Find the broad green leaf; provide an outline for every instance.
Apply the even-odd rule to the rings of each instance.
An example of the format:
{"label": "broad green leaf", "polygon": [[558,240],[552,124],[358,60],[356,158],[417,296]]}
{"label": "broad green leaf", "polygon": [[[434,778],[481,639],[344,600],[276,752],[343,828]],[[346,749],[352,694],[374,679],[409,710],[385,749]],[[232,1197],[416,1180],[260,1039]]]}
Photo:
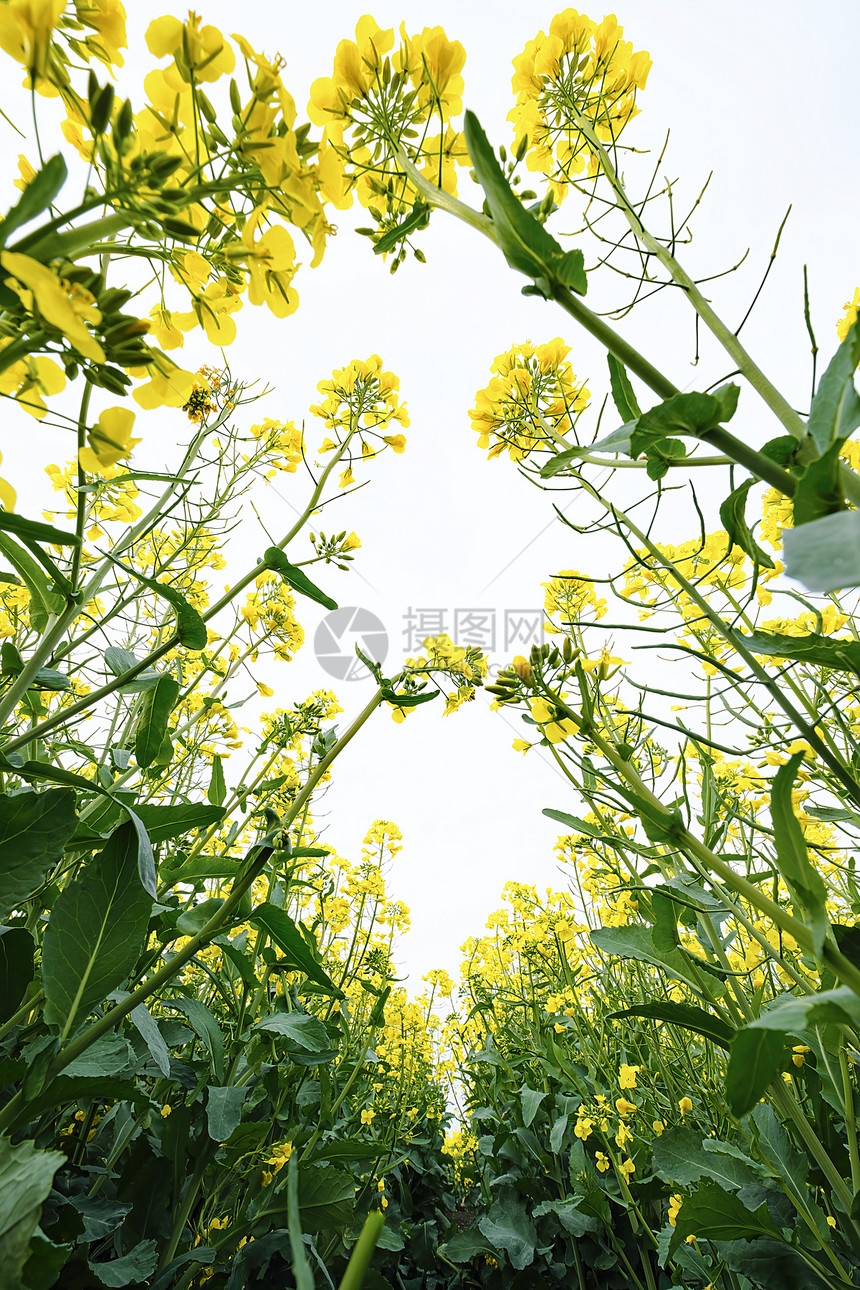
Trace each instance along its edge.
{"label": "broad green leaf", "polygon": [[520,1091],[520,1095],[523,1112],[523,1123],[527,1128],[531,1125],[542,1101],[549,1095],[546,1091],[534,1090],[524,1085]]}
{"label": "broad green leaf", "polygon": [[695,392],[677,394],[646,412],[639,418],[630,437],[630,455],[635,458],[661,439],[668,435],[677,433],[700,437],[732,417],[737,401],[737,395],[729,391],[737,391],[738,387],[729,386],[710,394]]}
{"label": "broad green leaf", "polygon": [[578,250],[565,252],[547,230],[522,204],[513,192],[474,113],[466,111],[464,121],[464,131],[470,159],[483,189],[500,246],[510,267],[533,279],[542,295],[551,296],[553,283],[585,295],[587,285],[582,252]]}
{"label": "broad green leaf", "polygon": [[124,825],[113,834],[104,850],[76,879],[61,891],[54,904],[43,942],[42,982],[46,997],[45,1019],[48,1024],[59,1028],[64,1036],[127,977],[141,952],[151,913],[151,896],[142,888],[138,868],[138,840],[132,825]]}
{"label": "broad green leaf", "polygon": [[42,1205],[51,1190],[54,1173],[67,1162],[64,1153],[37,1150],[33,1142],[26,1139],[14,1148],[7,1137],[0,1140],[0,1263],[4,1284],[17,1289],[21,1282],[21,1274],[30,1253],[30,1240],[39,1221]]}
{"label": "broad green leaf", "polygon": [[13,539],[0,531],[0,551],[17,571],[30,593],[29,611],[30,623],[34,630],[43,633],[51,617],[59,616],[65,605],[65,597],[51,588],[45,575],[38,562]]}
{"label": "broad green leaf", "polygon": [[734,1115],[741,1117],[750,1111],[762,1097],[771,1083],[779,1075],[784,1057],[785,1041],[783,1033],[748,1027],[737,1032],[732,1043],[725,1080],[726,1099]]}
{"label": "broad green leaf", "polygon": [[664,1173],[670,1181],[682,1187],[687,1187],[705,1177],[726,1189],[734,1191],[760,1178],[763,1170],[743,1153],[725,1152],[718,1150],[723,1144],[702,1138],[686,1126],[677,1126],[667,1130],[652,1142],[652,1156],[654,1167]]}
{"label": "broad green leaf", "polygon": [[823,375],[811,405],[807,427],[821,456],[837,442],[846,439],[860,423],[860,400],[854,382],[854,375],[860,362],[860,320],[855,319]]}
{"label": "broad green leaf", "polygon": [[243,1104],[249,1091],[248,1086],[209,1086],[206,1107],[208,1135],[216,1142],[226,1142],[241,1121]]}
{"label": "broad green leaf", "polygon": [[51,205],[63,186],[67,177],[67,167],[62,155],[58,154],[48,160],[36,174],[24,190],[17,204],[11,208],[0,225],[0,246],[6,246],[11,235],[20,228],[39,216]]}
{"label": "broad green leaf", "polygon": [[787,575],[800,582],[809,590],[822,593],[860,585],[860,511],[847,509],[785,531],[783,535],[783,548]]}
{"label": "broad green leaf", "polygon": [[114,1033],[105,1035],[92,1044],[62,1071],[63,1077],[70,1079],[94,1079],[126,1073],[135,1064],[135,1054],[127,1039]]}
{"label": "broad green leaf", "polygon": [[176,928],[182,935],[192,937],[198,934],[210,920],[224,905],[225,899],[221,897],[211,897],[183,911],[176,920]]}
{"label": "broad green leaf", "polygon": [[841,479],[841,463],[839,453],[842,445],[840,441],[835,443],[819,458],[808,465],[799,479],[793,501],[793,521],[795,528],[846,509]]}
{"label": "broad green leaf", "polygon": [[775,567],[773,560],[756,542],[745,518],[745,509],[749,491],[755,482],[751,477],[732,492],[719,508],[720,517],[729,539],[730,547],[735,545],[751,557],[755,564],[763,568],[770,569]]}
{"label": "broad green leaf", "polygon": [[668,470],[671,462],[684,459],[687,455],[684,443],[679,439],[663,437],[653,442],[646,448],[646,454],[648,461],[646,472],[651,479],[656,481],[664,477]]}
{"label": "broad green leaf", "polygon": [[604,953],[646,962],[665,970],[669,978],[682,981],[698,992],[698,987],[694,975],[680,950],[669,953],[658,951],[654,944],[650,928],[640,924],[632,924],[621,927],[603,927],[590,932],[591,942]]}
{"label": "broad green leaf", "polygon": [[5,530],[33,542],[44,542],[57,545],[78,547],[82,543],[77,534],[57,529],[49,524],[28,519],[19,515],[0,510],[0,530]]}
{"label": "broad green leaf", "polygon": [[533,1219],[547,1215],[552,1215],[557,1219],[564,1230],[577,1239],[596,1230],[597,1222],[593,1216],[583,1213],[578,1207],[578,1201],[568,1200],[542,1202],[531,1211]]}
{"label": "broad green leaf", "polygon": [[542,814],[572,830],[593,837],[599,837],[603,830],[594,824],[590,824],[575,816],[552,808],[543,808]]}
{"label": "broad green leaf", "polygon": [[85,1221],[81,1240],[88,1241],[101,1240],[115,1232],[131,1209],[132,1205],[97,1196],[74,1195],[69,1198],[69,1202]]}
{"label": "broad green leaf", "polygon": [[145,692],[140,702],[140,708],[135,730],[135,755],[138,765],[142,768],[150,767],[156,759],[167,735],[169,719],[177,703],[180,690],[178,682],[170,675],[162,674],[155,686]]}
{"label": "broad green leaf", "polygon": [[34,974],[35,943],[31,934],[24,926],[6,927],[0,926],[0,1023],[4,1022],[13,1015],[21,1002]]}
{"label": "broad green leaf", "polygon": [[753,653],[773,657],[790,659],[816,666],[851,672],[860,678],[860,643],[850,638],[842,639],[816,634],[794,636],[771,632],[756,631],[751,633],[735,633],[738,639]]}
{"label": "broad green leaf", "polygon": [[497,1247],[483,1235],[478,1227],[469,1227],[457,1233],[445,1242],[440,1251],[453,1263],[463,1263],[470,1262],[478,1255],[487,1254],[492,1255],[496,1254]]}
{"label": "broad green leaf", "polygon": [[705,1037],[728,1051],[736,1031],[720,1018],[695,1005],[677,1003],[667,1000],[656,1000],[609,1013],[609,1018],[619,1018],[629,1016],[637,1016],[667,1022]]}
{"label": "broad green leaf", "polygon": [[[106,649],[103,656],[108,668],[116,678],[138,665],[139,661],[131,651],[115,646],[111,646]],[[156,685],[162,674],[153,669],[147,669],[137,674],[135,678],[118,687],[119,693],[137,693],[147,691]]]}
{"label": "broad green leaf", "polygon": [[719,1250],[720,1257],[731,1271],[742,1274],[753,1286],[772,1287],[776,1290],[832,1290],[833,1283],[814,1275],[806,1259],[784,1242],[761,1237],[753,1241],[743,1240],[721,1242]]}
{"label": "broad green leaf", "polygon": [[354,1210],[355,1186],[353,1175],[326,1164],[314,1166],[300,1166],[299,1171],[299,1205],[301,1225],[304,1231],[311,1233],[345,1227],[352,1219]]}
{"label": "broad green leaf", "polygon": [[145,576],[135,569],[112,556],[107,558],[171,605],[176,617],[176,629],[181,645],[193,651],[204,650],[208,642],[208,632],[204,621],[199,613],[189,602],[184,594],[176,587]]}
{"label": "broad green leaf", "polygon": [[208,802],[217,807],[221,807],[226,799],[226,787],[223,769],[222,757],[216,754],[212,760],[211,776],[207,794]]}
{"label": "broad green leaf", "polygon": [[22,1281],[27,1290],[49,1290],[58,1284],[60,1272],[72,1253],[73,1248],[72,1244],[56,1243],[51,1240],[37,1226],[31,1240],[29,1257],[24,1267]]}
{"label": "broad green leaf", "polygon": [[860,1028],[860,998],[850,987],[841,987],[804,996],[785,995],[773,1002],[769,1008],[749,1024],[749,1028],[772,1030],[794,1034],[829,1024],[843,1025],[856,1029]]}
{"label": "broad green leaf", "polygon": [[76,829],[75,793],[66,787],[42,792],[26,791],[10,795],[0,795],[0,920],[19,907],[43,882],[48,874],[62,858],[65,844]]}
{"label": "broad green leaf", "polygon": [[277,572],[284,582],[301,594],[331,610],[338,608],[336,602],[319,588],[305,575],[303,571],[290,563],[283,551],[276,547],[270,547],[264,552],[263,563],[264,567]]}
{"label": "broad green leaf", "polygon": [[162,1076],[169,1079],[170,1073],[170,1059],[168,1047],[156,1021],[147,1008],[142,1002],[129,1013],[129,1018],[143,1039]]}
{"label": "broad green leaf", "polygon": [[637,419],[642,415],[625,367],[613,353],[607,353],[607,360],[609,369],[612,397],[619,415],[624,423],[631,422]]}
{"label": "broad green leaf", "polygon": [[319,1065],[332,1061],[337,1054],[337,1050],[333,1048],[329,1034],[322,1022],[316,1017],[309,1014],[294,1011],[289,1013],[278,1012],[260,1019],[253,1028],[275,1034],[284,1041],[292,1060],[302,1065]]}
{"label": "broad green leaf", "polygon": [[163,1006],[175,1008],[186,1016],[195,1032],[204,1043],[209,1051],[212,1070],[216,1080],[219,1084],[223,1083],[225,1058],[223,1037],[219,1024],[208,1007],[196,999],[178,997],[163,1000]]}
{"label": "broad green leaf", "polygon": [[157,1260],[157,1242],[153,1239],[147,1239],[140,1242],[124,1255],[108,1262],[100,1262],[88,1261],[88,1266],[96,1278],[104,1286],[116,1288],[139,1284],[146,1281],[155,1271]]}
{"label": "broad green leaf", "polygon": [[489,1211],[478,1223],[480,1230],[498,1251],[504,1251],[513,1267],[518,1270],[522,1270],[534,1261],[537,1233],[534,1225],[523,1202],[512,1192],[508,1192],[493,1203]]}
{"label": "broad green leaf", "polygon": [[398,224],[389,230],[374,243],[374,254],[383,254],[391,251],[408,235],[427,226],[430,220],[431,208],[421,201],[417,201],[408,215]]}
{"label": "broad green leaf", "polygon": [[341,998],[342,994],[311,950],[300,930],[290,917],[281,909],[266,901],[254,910],[248,921],[254,926],[266,932],[288,961],[299,971],[303,972],[309,979],[326,988],[334,997]]}
{"label": "broad green leaf", "polygon": [[[201,803],[187,803],[168,806],[144,804],[135,807],[135,812],[148,833],[152,843],[158,843],[184,835],[198,829],[204,829],[217,822],[223,817],[223,811],[218,807]],[[231,872],[235,872],[236,864],[234,860]]]}
{"label": "broad green leaf", "polygon": [[762,1236],[780,1237],[769,1215],[767,1206],[764,1202],[753,1212],[734,1194],[727,1192],[717,1184],[705,1183],[693,1194],[685,1197],[676,1221],[675,1229],[669,1247],[669,1256],[689,1236],[715,1241],[744,1239],[750,1241]]}
{"label": "broad green leaf", "polygon": [[758,1131],[758,1146],[776,1173],[786,1181],[795,1194],[802,1194],[809,1170],[809,1159],[805,1154],[795,1150],[784,1127],[769,1104],[761,1103],[754,1108],[751,1118]]}
{"label": "broad green leaf", "polygon": [[795,754],[777,773],[774,778],[771,796],[771,810],[777,865],[788,886],[794,903],[801,906],[813,935],[815,955],[821,957],[829,924],[826,907],[827,891],[823,880],[810,861],[803,832],[795,814],[791,796],[798,766],[805,756],[801,752]]}

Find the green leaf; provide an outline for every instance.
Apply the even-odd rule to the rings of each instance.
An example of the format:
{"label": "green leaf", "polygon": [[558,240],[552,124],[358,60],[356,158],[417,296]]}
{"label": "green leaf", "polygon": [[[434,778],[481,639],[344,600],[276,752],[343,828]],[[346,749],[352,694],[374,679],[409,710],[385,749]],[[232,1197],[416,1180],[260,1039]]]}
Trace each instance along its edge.
{"label": "green leaf", "polygon": [[320,589],[305,575],[303,571],[290,563],[283,551],[276,547],[270,547],[264,552],[263,567],[277,572],[284,582],[301,594],[330,610],[338,608],[337,603]]}
{"label": "green leaf", "polygon": [[101,1240],[115,1232],[131,1209],[131,1205],[96,1196],[71,1196],[68,1201],[84,1218],[84,1229],[81,1237],[81,1241]]}
{"label": "green leaf", "polygon": [[[131,651],[116,646],[112,646],[106,649],[103,656],[108,668],[116,678],[138,665],[139,661]],[[162,674],[154,669],[147,669],[137,674],[135,678],[118,687],[118,693],[137,693],[146,691],[153,688],[158,682]]]}
{"label": "green leaf", "polygon": [[353,1175],[328,1165],[299,1166],[299,1205],[302,1229],[310,1233],[345,1227],[352,1220],[354,1209],[355,1187]]}
{"label": "green leaf", "polygon": [[32,1238],[29,1257],[24,1267],[22,1281],[27,1290],[48,1290],[57,1285],[60,1272],[72,1253],[73,1248],[71,1244],[56,1243],[52,1241],[37,1227]]}
{"label": "green leaf", "polygon": [[798,527],[846,509],[841,479],[841,463],[839,454],[843,441],[837,441],[822,456],[808,465],[799,480],[793,502],[793,524]]}
{"label": "green leaf", "polygon": [[846,439],[860,423],[860,400],[854,384],[854,375],[860,362],[860,320],[855,319],[823,375],[811,405],[808,423],[808,430],[821,456],[836,442]]}
{"label": "green leaf", "polygon": [[795,660],[812,665],[850,672],[860,678],[860,643],[850,638],[840,639],[812,633],[806,635],[794,636],[771,632],[756,631],[751,633],[735,633],[738,639],[753,653],[768,656]]}
{"label": "green leaf", "polygon": [[694,1005],[659,1000],[608,1013],[609,1019],[636,1016],[667,1022],[700,1035],[728,1051],[736,1031],[720,1018]]}
{"label": "green leaf", "polygon": [[737,386],[727,386],[712,394],[693,392],[677,394],[641,415],[630,437],[630,454],[634,459],[668,434],[679,433],[701,438],[722,423],[731,419],[737,402]]}
{"label": "green leaf", "polygon": [[813,935],[815,957],[821,958],[829,924],[826,907],[827,891],[823,879],[810,862],[803,832],[795,814],[791,796],[798,766],[805,757],[800,751],[781,767],[774,778],[771,796],[771,810],[777,866],[786,882],[795,905],[800,904],[805,914],[807,923]]}
{"label": "green leaf", "polygon": [[843,588],[860,585],[860,510],[848,510],[838,512],[787,530],[783,533],[783,547],[787,574],[813,592],[825,593]]}
{"label": "green leaf", "polygon": [[220,1143],[228,1140],[241,1121],[243,1104],[249,1090],[247,1086],[209,1086],[206,1107],[208,1135],[215,1141]]}
{"label": "green leaf", "polygon": [[809,1170],[809,1160],[807,1156],[794,1149],[785,1128],[779,1120],[770,1105],[766,1103],[759,1103],[753,1110],[751,1118],[758,1130],[759,1137],[758,1146],[774,1170],[788,1185],[794,1193],[802,1195]]}
{"label": "green leaf", "polygon": [[0,530],[5,530],[25,539],[35,542],[45,542],[51,544],[78,547],[82,540],[76,534],[57,529],[46,523],[31,520],[15,514],[0,510]]}
{"label": "green leaf", "polygon": [[176,617],[176,630],[181,644],[192,651],[204,650],[208,642],[208,632],[204,621],[199,613],[176,587],[144,576],[140,572],[105,552],[106,557],[171,605]]}
{"label": "green leaf", "polygon": [[180,690],[178,682],[170,675],[162,674],[155,686],[144,692],[135,729],[135,755],[139,768],[149,767],[157,758],[167,735],[169,719],[178,701]]}
{"label": "green leaf", "polygon": [[383,254],[391,251],[408,235],[427,226],[430,219],[430,207],[419,200],[415,204],[410,212],[401,222],[390,229],[374,243],[374,254]]}
{"label": "green leaf", "polygon": [[92,1044],[63,1070],[63,1076],[70,1079],[94,1079],[126,1073],[135,1062],[135,1054],[127,1039],[117,1034],[106,1034]]}
{"label": "green leaf", "polygon": [[524,1085],[520,1091],[520,1095],[523,1112],[523,1124],[528,1128],[532,1123],[542,1101],[548,1096],[547,1092],[532,1089]]}
{"label": "green leaf", "polygon": [[796,1034],[829,1024],[843,1025],[853,1029],[860,1029],[860,998],[850,987],[841,987],[805,996],[784,995],[777,999],[753,1021],[749,1023],[749,1028],[770,1030]]}
{"label": "green leaf", "polygon": [[316,1017],[309,1014],[294,1011],[289,1013],[277,1012],[259,1020],[253,1028],[278,1035],[284,1042],[291,1059],[301,1065],[313,1066],[330,1063],[338,1053],[332,1046],[329,1034],[322,1022]]}
{"label": "green leaf", "polygon": [[736,1033],[732,1043],[725,1081],[726,1098],[731,1111],[740,1118],[753,1108],[779,1073],[782,1065],[785,1047],[784,1037],[781,1032],[746,1027]]}
{"label": "green leaf", "polygon": [[308,978],[326,989],[336,998],[343,998],[342,994],[312,951],[298,927],[285,911],[267,901],[254,909],[248,920],[254,927],[264,930],[294,968],[304,973]]}
{"label": "green leaf", "polygon": [[596,1230],[597,1226],[596,1220],[593,1216],[583,1213],[578,1207],[578,1201],[572,1200],[542,1202],[531,1211],[533,1219],[547,1215],[552,1215],[557,1218],[562,1228],[573,1237],[578,1239]]}
{"label": "green leaf", "polygon": [[483,189],[500,246],[510,267],[535,280],[540,294],[551,295],[553,281],[580,294],[585,294],[587,285],[582,252],[577,250],[566,252],[544,227],[522,204],[513,192],[474,113],[466,111],[464,121],[464,131],[470,159]]}
{"label": "green leaf", "polygon": [[207,799],[214,806],[221,807],[226,799],[226,787],[223,769],[222,757],[216,754],[213,758],[210,781],[207,791]]}
{"label": "green leaf", "polygon": [[63,858],[64,846],[76,829],[75,793],[66,787],[37,793],[29,790],[10,795],[0,795],[0,921],[17,908],[38,889],[52,869]]}
{"label": "green leaf", "polygon": [[701,1137],[686,1126],[677,1126],[668,1130],[652,1142],[652,1158],[654,1167],[662,1172],[671,1182],[685,1188],[705,1177],[728,1190],[736,1190],[759,1179],[763,1169],[741,1152],[737,1154],[720,1150],[725,1144],[710,1140],[703,1141]]}
{"label": "green leaf", "polygon": [[478,1223],[481,1232],[493,1244],[497,1251],[504,1251],[513,1267],[518,1270],[522,1270],[534,1261],[537,1233],[524,1204],[513,1192],[508,1192],[493,1203],[488,1213]]}
{"label": "green leaf", "polygon": [[192,937],[198,934],[209,921],[217,911],[223,907],[225,899],[221,897],[211,897],[183,911],[176,920],[176,929],[184,935]]}
{"label": "green leaf", "polygon": [[141,1003],[129,1013],[129,1019],[138,1031],[146,1044],[148,1049],[160,1072],[166,1078],[170,1078],[170,1058],[168,1048],[157,1022],[152,1016],[145,1004]]}
{"label": "green leaf", "polygon": [[218,1084],[223,1084],[225,1058],[223,1036],[219,1025],[209,1008],[197,999],[178,997],[162,1001],[164,1006],[174,1008],[182,1012],[188,1019],[192,1027],[209,1051],[212,1070]]}
{"label": "green leaf", "polygon": [[[221,820],[224,813],[219,807],[197,803],[188,803],[169,806],[142,804],[135,807],[135,812],[148,833],[152,843],[158,843],[184,835],[198,829],[204,829]],[[235,872],[236,864],[234,860],[230,873]]]}
{"label": "green leaf", "polygon": [[735,545],[751,557],[755,564],[763,568],[770,569],[775,567],[773,560],[756,542],[745,520],[745,509],[749,492],[756,480],[750,478],[732,492],[726,500],[721,504],[719,512],[722,523],[727,532],[731,549]]}
{"label": "green leaf", "polygon": [[446,1258],[455,1263],[462,1263],[471,1262],[477,1255],[484,1254],[494,1255],[498,1248],[482,1234],[478,1227],[470,1227],[458,1232],[444,1243],[440,1250]]}
{"label": "green leaf", "polygon": [[5,1136],[0,1141],[0,1261],[4,1284],[17,1288],[20,1284],[22,1271],[30,1253],[30,1241],[40,1217],[42,1205],[51,1190],[53,1177],[58,1169],[67,1163],[64,1153],[37,1150],[32,1141],[26,1140],[13,1147]]}
{"label": "green leaf", "polygon": [[401,708],[411,708],[434,700],[439,697],[440,692],[436,690],[429,693],[411,694],[400,694],[389,688],[383,688],[382,693],[383,697],[394,706]]}
{"label": "green leaf", "polygon": [[731,1241],[741,1238],[751,1241],[762,1235],[779,1238],[780,1234],[774,1226],[764,1202],[753,1212],[734,1194],[726,1192],[718,1184],[708,1183],[699,1187],[695,1193],[684,1198],[669,1247],[669,1256],[689,1236],[694,1235],[700,1240]]}
{"label": "green leaf", "polygon": [[127,977],[141,952],[151,913],[151,898],[141,885],[138,867],[138,843],[134,827],[125,824],[113,834],[105,848],[76,880],[61,891],[54,904],[43,942],[42,982],[46,997],[45,1022],[66,1034]]}
{"label": "green leaf", "polygon": [[31,934],[24,926],[6,927],[0,926],[0,1023],[4,1022],[14,1014],[34,976],[35,943]]}
{"label": "green leaf", "polygon": [[682,951],[666,952],[659,951],[654,944],[651,929],[641,924],[632,924],[620,927],[603,927],[590,932],[591,942],[604,953],[646,962],[666,970],[670,978],[682,981],[698,992],[698,986]]}
{"label": "green leaf", "polygon": [[98,1262],[88,1261],[88,1265],[93,1274],[102,1284],[108,1287],[118,1288],[145,1282],[155,1271],[157,1260],[157,1242],[153,1239],[147,1239],[140,1242],[124,1255],[109,1262]]}
{"label": "green leaf", "polygon": [[31,625],[36,632],[43,633],[51,618],[59,615],[65,606],[65,597],[51,588],[39,564],[10,537],[0,531],[0,551],[9,561],[17,571],[30,592],[29,614]]}
{"label": "green leaf", "polygon": [[11,234],[37,217],[51,205],[61,189],[67,177],[67,167],[62,155],[58,154],[48,160],[28,184],[16,205],[11,208],[0,225],[0,246],[5,247]]}

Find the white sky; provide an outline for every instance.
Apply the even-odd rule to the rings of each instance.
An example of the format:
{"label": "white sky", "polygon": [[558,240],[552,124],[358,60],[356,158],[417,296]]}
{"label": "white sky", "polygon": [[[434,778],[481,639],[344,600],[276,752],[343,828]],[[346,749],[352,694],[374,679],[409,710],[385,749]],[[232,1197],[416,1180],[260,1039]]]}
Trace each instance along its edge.
{"label": "white sky", "polygon": [[[332,368],[376,351],[399,377],[412,422],[405,456],[388,454],[357,475],[373,482],[326,517],[324,530],[356,529],[363,542],[350,577],[320,567],[318,581],[343,604],[369,608],[384,621],[391,639],[390,661],[415,650],[402,637],[405,613],[417,607],[453,612],[456,608],[522,609],[542,604],[541,582],[561,568],[597,571],[605,554],[554,522],[549,498],[526,484],[507,460],[489,463],[477,448],[467,414],[495,356],[517,342],[565,336],[575,372],[589,381],[598,407],[608,386],[602,351],[557,308],[519,295],[523,281],[480,236],[438,213],[420,242],[429,263],[407,262],[393,278],[349,224],[366,222],[365,211],[333,215],[340,228],[319,269],[299,274],[300,310],[282,323],[249,305],[236,316],[240,335],[227,354],[236,377],[268,381],[277,391],[252,413],[299,421]],[[836,343],[834,323],[860,279],[856,235],[858,188],[855,89],[860,7],[844,0],[812,12],[794,0],[684,4],[662,0],[633,0],[618,16],[635,47],[650,50],[654,64],[639,116],[624,141],[659,152],[667,127],[673,131],[662,173],[677,179],[677,209],[688,209],[711,169],[715,175],[693,225],[696,241],[680,257],[692,273],[718,273],[752,251],[741,272],[710,287],[716,310],[736,327],[757,285],[787,206],[793,204],[775,268],[743,338],[762,367],[800,408],[809,395],[809,345],[803,321],[802,266],[808,264],[814,325],[825,362]],[[398,727],[385,710],[343,757],[317,818],[341,853],[356,858],[365,829],[379,816],[399,823],[406,843],[391,872],[388,892],[411,906],[412,930],[400,945],[399,963],[417,979],[433,965],[457,971],[461,942],[480,932],[507,879],[560,886],[552,849],[559,828],[540,815],[543,806],[577,810],[555,768],[535,749],[524,758],[509,747],[520,732],[479,701],[442,721],[440,704],[417,711]],[[382,26],[405,22],[410,32],[439,23],[467,48],[465,103],[477,113],[493,142],[510,144],[510,61],[557,10],[550,5],[411,2],[371,9]],[[351,36],[364,8],[334,0],[318,6],[212,1],[201,7],[203,19],[287,59],[285,77],[302,117],[311,80],[329,74],[337,40]],[[692,367],[693,330],[682,300],[664,294],[618,326],[681,388],[703,388],[730,368],[705,340],[700,367]],[[50,504],[33,462],[66,459],[72,447],[27,419],[24,433],[3,435],[3,474],[19,488],[22,514]],[[283,706],[322,685],[338,688],[347,721],[370,697],[369,681],[334,686],[312,655],[317,606],[298,602],[308,643],[294,664],[271,671]],[[142,39],[147,23],[167,6],[131,0],[126,91],[133,93],[151,63]],[[275,531],[306,494],[298,475],[281,477],[258,504]],[[757,444],[781,431],[748,391],[732,428]],[[155,470],[167,463],[157,415],[147,417],[134,465]],[[196,340],[173,355],[190,367],[218,358]],[[589,288],[592,308],[616,301],[595,273]],[[572,196],[554,225],[555,232],[577,222]],[[461,171],[460,196],[480,205],[479,191]],[[0,122],[11,170],[20,144]],[[661,535],[679,541],[693,533],[678,524]]]}

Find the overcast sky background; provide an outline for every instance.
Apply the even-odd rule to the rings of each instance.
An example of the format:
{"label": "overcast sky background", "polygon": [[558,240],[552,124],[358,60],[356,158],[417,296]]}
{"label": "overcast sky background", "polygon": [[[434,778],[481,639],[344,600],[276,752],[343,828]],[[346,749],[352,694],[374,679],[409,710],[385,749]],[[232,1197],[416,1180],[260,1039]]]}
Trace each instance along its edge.
{"label": "overcast sky background", "polygon": [[[299,422],[333,368],[377,351],[399,378],[412,421],[405,456],[388,454],[355,473],[373,482],[325,516],[324,530],[356,529],[363,543],[350,577],[321,567],[318,580],[342,604],[370,609],[385,623],[392,661],[416,649],[403,633],[410,609],[445,610],[452,636],[455,609],[494,610],[500,629],[506,611],[540,607],[543,581],[563,567],[600,572],[609,555],[553,521],[550,499],[521,479],[508,459],[488,463],[476,446],[467,414],[495,356],[515,343],[566,337],[575,373],[589,380],[596,408],[608,387],[604,354],[564,313],[541,301],[520,296],[522,282],[487,241],[440,213],[420,241],[428,264],[407,261],[393,278],[365,240],[348,231],[368,218],[359,207],[332,217],[340,228],[320,268],[299,273],[300,310],[282,323],[247,305],[236,318],[240,335],[227,354],[236,377],[270,382],[276,391],[251,412]],[[713,180],[692,225],[696,240],[680,257],[694,275],[715,274],[750,254],[741,271],[709,288],[717,311],[734,328],[756,289],[788,205],[793,208],[766,291],[742,336],[759,363],[799,408],[809,399],[809,344],[803,321],[803,263],[808,265],[813,318],[824,360],[837,343],[834,324],[860,280],[857,250],[856,56],[860,14],[855,2],[829,3],[813,22],[809,8],[793,0],[683,4],[666,0],[632,0],[617,16],[635,49],[648,49],[655,65],[625,141],[658,152],[668,128],[673,132],[661,173],[676,180],[676,209],[687,209],[713,169]],[[442,721],[441,704],[418,711],[399,726],[383,711],[341,760],[316,818],[340,853],[358,859],[361,838],[374,818],[392,819],[402,828],[405,845],[390,874],[389,891],[412,907],[412,927],[397,956],[414,983],[433,965],[457,970],[461,942],[480,932],[507,879],[564,886],[551,850],[559,828],[541,816],[541,808],[577,809],[555,767],[535,749],[525,757],[511,749],[518,721],[489,712],[489,695]],[[493,142],[510,144],[511,60],[558,9],[550,5],[411,2],[371,9],[381,26],[405,23],[410,32],[439,23],[467,48],[465,105],[476,111]],[[204,19],[288,60],[284,78],[303,117],[311,80],[330,73],[337,40],[352,36],[363,7],[332,0],[323,6],[211,1],[199,8]],[[692,320],[679,297],[665,293],[618,325],[682,389],[706,387],[730,368],[703,337],[701,362],[695,368]],[[18,487],[22,513],[50,505],[48,486],[33,480],[39,464],[72,455],[59,434],[7,416],[2,474]],[[299,601],[307,642],[295,664],[271,669],[282,706],[323,685],[336,688],[349,720],[372,693],[369,680],[336,685],[314,659],[312,641],[322,610]],[[151,64],[142,33],[167,7],[138,0],[128,6],[131,52],[120,85],[141,104],[140,80]],[[170,459],[176,420],[156,413],[138,421],[145,436],[133,463],[141,469],[161,469]],[[267,524],[278,531],[307,494],[301,474],[283,477],[257,500]],[[781,430],[748,391],[732,428],[757,445]],[[589,304],[606,308],[622,299],[616,278],[606,291],[599,272],[590,281]],[[175,357],[190,367],[218,361],[197,334]],[[577,224],[573,195],[553,227],[556,232]],[[480,206],[480,192],[461,171],[460,196]],[[1,123],[11,170],[20,145]],[[661,535],[679,541],[694,531],[679,521]],[[491,658],[499,665],[514,653],[500,640]]]}

